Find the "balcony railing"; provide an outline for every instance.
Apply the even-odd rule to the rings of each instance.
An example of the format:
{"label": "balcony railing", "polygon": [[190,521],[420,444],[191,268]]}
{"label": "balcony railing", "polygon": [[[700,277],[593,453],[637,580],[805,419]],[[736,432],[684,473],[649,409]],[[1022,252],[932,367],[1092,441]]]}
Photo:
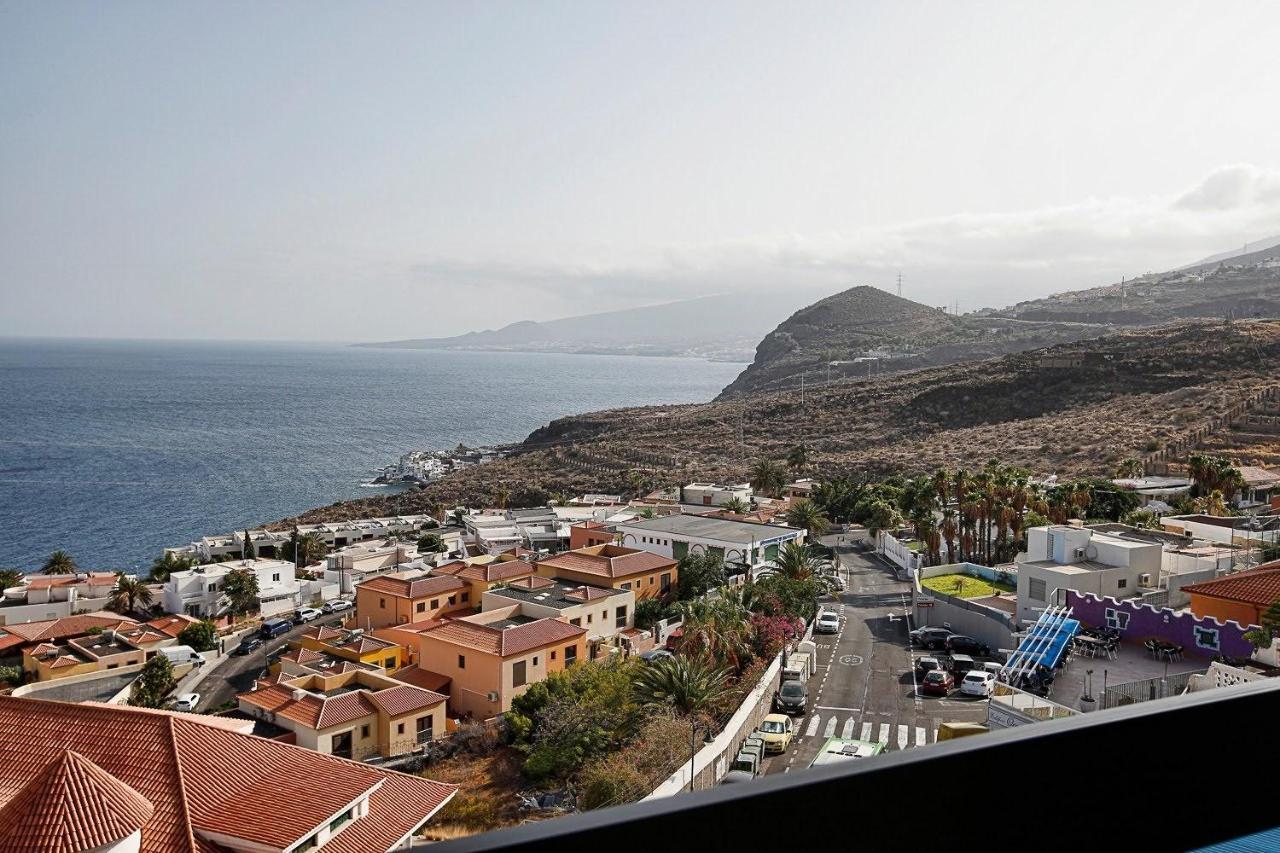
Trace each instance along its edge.
{"label": "balcony railing", "polygon": [[675,842],[689,850],[828,850],[846,847],[854,838],[890,850],[922,848],[1049,850],[1189,850],[1280,826],[1273,786],[1255,779],[1257,771],[1280,761],[1280,739],[1272,736],[1280,702],[1280,679],[1270,679],[967,737],[853,763],[767,776],[753,781],[565,817],[432,845],[431,853],[448,853],[496,849],[521,852],[590,849],[663,850]]}

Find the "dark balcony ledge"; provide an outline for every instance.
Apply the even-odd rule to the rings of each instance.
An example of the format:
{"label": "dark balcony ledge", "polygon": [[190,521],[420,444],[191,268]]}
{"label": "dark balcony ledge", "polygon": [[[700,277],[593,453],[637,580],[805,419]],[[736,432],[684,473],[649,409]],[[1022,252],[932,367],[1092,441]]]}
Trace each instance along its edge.
{"label": "dark balcony ledge", "polygon": [[1280,814],[1264,771],[1280,760],[1280,739],[1272,735],[1280,708],[1280,678],[1259,682],[1154,701],[940,743],[925,749],[889,753],[863,764],[792,772],[740,784],[560,818],[430,846],[439,853],[500,849],[518,851],[598,849],[643,850],[671,848],[718,851],[838,849],[856,842],[894,851],[939,845],[948,850],[983,849],[1047,850],[1118,849],[1130,841],[1136,850],[1187,850],[1279,826]]}

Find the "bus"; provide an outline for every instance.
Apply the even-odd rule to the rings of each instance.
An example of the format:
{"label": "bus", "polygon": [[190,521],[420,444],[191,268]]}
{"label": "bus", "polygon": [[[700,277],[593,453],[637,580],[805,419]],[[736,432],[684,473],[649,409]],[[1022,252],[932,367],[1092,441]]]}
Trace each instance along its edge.
{"label": "bus", "polygon": [[831,737],[824,743],[817,756],[812,762],[810,767],[824,766],[877,755],[885,752],[885,744],[880,742],[868,741],[836,737]]}

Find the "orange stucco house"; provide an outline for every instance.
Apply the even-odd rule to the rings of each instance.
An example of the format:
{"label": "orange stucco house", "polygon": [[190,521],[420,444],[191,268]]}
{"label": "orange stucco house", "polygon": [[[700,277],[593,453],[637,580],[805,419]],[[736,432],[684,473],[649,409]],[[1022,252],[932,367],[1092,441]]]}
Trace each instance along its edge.
{"label": "orange stucco house", "polygon": [[678,580],[678,563],[675,559],[650,552],[616,545],[607,544],[590,546],[553,555],[537,562],[538,574],[584,584],[634,591],[637,600],[662,596],[675,587]]}
{"label": "orange stucco house", "polygon": [[436,618],[447,613],[469,609],[479,606],[479,596],[473,596],[470,586],[458,578],[448,575],[425,575],[415,572],[404,572],[378,576],[356,585],[356,610],[354,626],[368,630],[372,630]]}
{"label": "orange stucco house", "polygon": [[1190,595],[1190,609],[1196,617],[1212,616],[1220,621],[1234,620],[1242,626],[1261,625],[1262,615],[1274,604],[1280,600],[1280,560],[1212,580],[1181,587],[1182,591]]}

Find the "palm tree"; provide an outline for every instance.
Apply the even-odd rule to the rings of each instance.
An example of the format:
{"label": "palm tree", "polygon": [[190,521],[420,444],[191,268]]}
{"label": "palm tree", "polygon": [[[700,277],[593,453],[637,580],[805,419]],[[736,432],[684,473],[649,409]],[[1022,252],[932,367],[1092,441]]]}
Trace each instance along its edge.
{"label": "palm tree", "polygon": [[1195,500],[1195,504],[1197,511],[1214,516],[1227,516],[1229,513],[1222,491],[1215,489],[1207,495]]}
{"label": "palm tree", "polygon": [[761,457],[753,465],[750,474],[750,483],[755,491],[767,495],[773,495],[780,491],[786,484],[785,470],[775,461],[766,457]]}
{"label": "palm tree", "polygon": [[807,449],[801,444],[797,444],[790,449],[787,458],[787,464],[794,476],[799,477],[804,471],[808,463]]}
{"label": "palm tree", "polygon": [[640,704],[649,707],[669,707],[685,714],[695,714],[713,709],[729,695],[729,670],[719,667],[706,657],[690,657],[683,654],[642,668],[633,683],[633,694]]}
{"label": "palm tree", "polygon": [[0,569],[0,591],[21,585],[24,577],[23,573],[16,569]]}
{"label": "palm tree", "polygon": [[932,477],[932,485],[938,501],[941,507],[946,507],[948,502],[948,487],[950,476],[945,468],[939,468],[934,473]]}
{"label": "palm tree", "polygon": [[145,607],[150,605],[153,599],[153,594],[143,581],[135,576],[127,575],[118,572],[116,585],[111,594],[108,605],[110,609],[122,614],[133,613],[139,603]]}
{"label": "palm tree", "polygon": [[74,559],[64,550],[59,549],[53,552],[43,565],[41,572],[47,575],[74,574],[78,571],[78,567]]}
{"label": "palm tree", "polygon": [[1115,472],[1116,479],[1137,479],[1142,477],[1145,472],[1144,465],[1140,459],[1133,457],[1129,457],[1122,461],[1118,466]]}
{"label": "palm tree", "polygon": [[195,556],[186,556],[167,551],[163,555],[155,559],[150,570],[149,579],[155,583],[165,583],[173,572],[188,570],[196,564]]}
{"label": "palm tree", "polygon": [[679,606],[681,621],[681,654],[705,657],[738,672],[744,669],[751,659],[750,635],[748,619],[749,615],[739,594],[726,594],[716,598],[702,597],[683,602]]}
{"label": "palm tree", "polygon": [[723,505],[723,509],[728,512],[738,514],[744,514],[750,511],[750,508],[745,501],[735,496]]}
{"label": "palm tree", "polygon": [[510,496],[509,490],[502,486],[499,486],[495,491],[495,503],[498,509],[505,509]]}
{"label": "palm tree", "polygon": [[941,534],[946,545],[949,565],[955,563],[955,545],[957,536],[958,528],[956,521],[956,511],[949,508],[943,509],[943,518],[941,528]]}
{"label": "palm tree", "polygon": [[1091,489],[1087,483],[1078,481],[1071,485],[1070,500],[1070,504],[1078,510],[1082,519],[1087,517],[1086,512],[1092,501]]}
{"label": "palm tree", "polygon": [[811,536],[820,536],[830,527],[830,522],[823,510],[813,500],[806,498],[800,498],[793,503],[786,513],[786,520],[789,525],[807,530]]}
{"label": "palm tree", "polygon": [[781,574],[795,580],[806,580],[813,576],[817,569],[817,562],[807,546],[797,541],[793,540],[784,544],[773,561]]}

